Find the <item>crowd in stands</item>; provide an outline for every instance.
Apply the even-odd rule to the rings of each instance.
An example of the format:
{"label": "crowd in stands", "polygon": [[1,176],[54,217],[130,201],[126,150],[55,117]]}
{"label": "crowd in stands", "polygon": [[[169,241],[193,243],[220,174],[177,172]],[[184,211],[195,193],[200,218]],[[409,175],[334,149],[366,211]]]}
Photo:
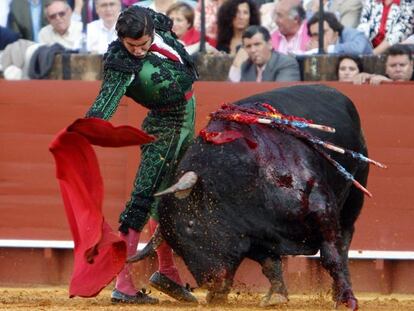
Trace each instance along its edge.
{"label": "crowd in stands", "polygon": [[[393,74],[397,67],[399,71],[413,67],[411,54],[414,43],[414,0],[323,0],[323,15],[319,14],[321,0],[204,0],[206,37],[205,44],[206,52],[219,56],[227,54],[234,58],[228,76],[229,81],[295,81],[301,79],[298,59],[323,52],[339,57],[336,73],[340,81],[377,84],[385,81],[410,80],[412,73]],[[6,79],[21,79],[39,77],[29,69],[36,64],[36,58],[48,59],[58,53],[81,53],[104,54],[109,44],[118,38],[114,27],[122,9],[132,5],[144,6],[165,14],[173,20],[173,30],[191,55],[200,51],[201,9],[201,0],[1,0],[0,5],[0,49],[1,69]],[[386,55],[385,75],[364,72],[361,63],[362,55]],[[319,33],[319,20],[323,20],[323,34]],[[319,35],[323,38],[323,47],[319,46]]]}

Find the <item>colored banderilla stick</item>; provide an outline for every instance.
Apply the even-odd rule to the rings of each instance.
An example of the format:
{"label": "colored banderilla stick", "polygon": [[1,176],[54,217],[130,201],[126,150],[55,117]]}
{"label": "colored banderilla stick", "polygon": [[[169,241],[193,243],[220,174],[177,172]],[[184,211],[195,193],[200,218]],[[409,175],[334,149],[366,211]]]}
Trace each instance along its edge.
{"label": "colored banderilla stick", "polygon": [[335,129],[329,126],[317,124],[303,118],[290,118],[284,115],[268,104],[262,104],[262,106],[271,111],[267,112],[238,106],[227,104],[222,105],[222,110],[217,111],[216,113],[220,113],[222,111],[240,111],[248,114],[254,116],[259,116],[254,123],[266,124],[270,124],[272,122],[276,122],[282,124],[293,126],[299,128],[312,128],[326,132],[335,133]]}
{"label": "colored banderilla stick", "polygon": [[312,128],[323,131],[333,133],[335,133],[335,129],[331,127],[324,125],[316,124],[312,123],[308,123],[300,121],[292,121],[285,119],[281,118],[277,118],[269,116],[266,117],[268,118],[259,118],[258,117],[257,122],[261,124],[269,124],[273,122],[276,122],[282,124],[293,126],[299,128]]}
{"label": "colored banderilla stick", "polygon": [[[271,112],[271,115],[268,112],[227,104],[222,105],[222,109],[212,114],[213,117],[222,119],[235,121],[241,123],[247,123],[251,124],[256,123],[267,125],[272,125],[277,124],[290,126],[296,128],[312,128],[331,133],[335,133],[335,128],[324,125],[315,124],[300,117],[301,120],[290,120],[288,116],[285,116],[276,110],[275,108],[268,104],[260,104]],[[360,161],[369,163],[385,169],[387,166],[379,162],[369,158],[361,154],[348,149],[343,148],[330,143],[325,142],[313,136],[307,136],[306,139],[327,149],[343,154],[347,154]],[[244,113],[243,114],[237,113],[231,113],[228,111],[236,111],[238,110]],[[257,117],[262,116],[266,118]]]}
{"label": "colored banderilla stick", "polygon": [[[359,189],[365,194],[371,198],[372,198],[372,195],[368,189],[367,189],[358,182],[351,173],[350,173],[339,163],[335,160],[319,146],[325,146],[326,143],[322,141],[308,133],[301,131],[296,128],[283,125],[270,125],[273,127],[277,127],[288,132],[292,135],[310,142],[313,143],[313,148],[323,156],[328,162],[332,164],[345,179],[351,181],[355,187]],[[339,147],[337,148],[344,149]],[[335,145],[330,145],[333,146]]]}
{"label": "colored banderilla stick", "polygon": [[[286,116],[280,113],[274,108],[268,104],[261,105],[270,111],[269,113],[259,110],[224,104],[221,110],[211,114],[212,118],[234,121],[240,123],[254,124],[255,123],[267,125],[283,130],[299,138],[301,138],[313,144],[314,148],[332,164],[344,178],[351,181],[354,185],[368,196],[372,198],[372,194],[353,177],[345,168],[319,147],[320,146],[333,151],[343,154],[347,154],[360,161],[370,163],[378,166],[382,168],[386,168],[386,166],[365,156],[360,153],[334,145],[334,144],[325,142],[309,133],[300,131],[299,128],[313,128],[328,132],[334,133],[335,129],[328,126],[315,124],[305,119]],[[241,111],[242,113],[236,112]]]}

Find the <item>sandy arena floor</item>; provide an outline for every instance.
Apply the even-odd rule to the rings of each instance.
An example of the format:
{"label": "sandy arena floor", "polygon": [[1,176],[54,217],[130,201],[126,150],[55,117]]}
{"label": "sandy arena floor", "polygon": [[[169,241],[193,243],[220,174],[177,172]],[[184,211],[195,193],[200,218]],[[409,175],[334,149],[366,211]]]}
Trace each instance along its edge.
{"label": "sandy arena floor", "polygon": [[[122,305],[110,303],[110,290],[106,289],[100,293],[98,297],[90,299],[78,298],[68,299],[67,287],[10,288],[0,287],[0,310],[76,310],[130,310],[161,311],[181,310],[186,311],[204,311],[239,310],[248,311],[263,310],[257,306],[260,296],[259,294],[241,293],[231,293],[228,304],[216,306],[207,306],[204,302],[205,292],[196,290],[195,294],[201,303],[197,305],[180,304],[171,300],[164,295],[155,291],[151,294],[160,299],[160,304],[155,306]],[[359,301],[360,310],[364,311],[385,310],[414,310],[414,295],[388,295],[368,294],[356,293]],[[274,309],[277,310],[296,311],[333,310],[333,303],[327,293],[319,295],[291,295],[289,303],[278,307],[268,308],[264,310]],[[341,311],[346,308],[340,308]]]}

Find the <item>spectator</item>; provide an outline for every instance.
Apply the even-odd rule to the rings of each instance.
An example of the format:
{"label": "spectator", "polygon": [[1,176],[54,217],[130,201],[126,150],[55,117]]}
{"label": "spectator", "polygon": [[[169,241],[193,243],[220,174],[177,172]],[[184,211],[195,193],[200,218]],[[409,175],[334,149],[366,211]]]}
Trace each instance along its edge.
{"label": "spectator", "polygon": [[273,0],[254,0],[253,2],[255,3],[257,8],[260,10],[261,6],[265,4],[273,2]]}
{"label": "spectator", "polygon": [[29,67],[32,56],[41,45],[32,41],[24,39],[19,39],[19,40],[9,43],[1,53],[1,66],[5,80],[16,80],[29,79]]}
{"label": "spectator", "polygon": [[95,0],[96,9],[99,19],[88,24],[87,27],[87,50],[92,53],[103,54],[107,51],[108,45],[113,41],[117,39],[117,34],[115,28],[116,22],[121,11],[121,0]]}
{"label": "spectator", "polygon": [[265,3],[260,6],[259,10],[261,18],[261,25],[265,27],[271,33],[277,30],[277,28],[274,17],[275,7],[278,1],[279,0],[274,0],[271,2]]}
{"label": "spectator", "polygon": [[242,35],[249,25],[260,25],[260,18],[258,9],[252,0],[226,0],[220,8],[218,12],[218,18],[217,49],[231,55],[235,55],[237,51],[242,44]]}
{"label": "spectator", "polygon": [[[323,0],[324,6],[324,11],[334,13],[342,25],[346,27],[356,28],[359,24],[362,8],[362,0]],[[306,7],[307,15],[309,19],[317,12],[319,11],[319,6],[320,0],[311,0]]]}
{"label": "spectator", "polygon": [[414,11],[414,2],[411,0],[385,0],[381,1],[375,0],[365,0],[362,11],[360,23],[357,29],[363,32],[369,39],[371,41],[374,48],[374,54],[380,54],[387,50],[390,46],[404,41],[413,31],[413,26],[412,22]]}
{"label": "spectator", "polygon": [[79,49],[81,45],[82,35],[82,22],[71,20],[72,10],[66,0],[50,0],[46,6],[45,10],[45,14],[50,24],[42,28],[39,34],[39,41],[43,44],[52,45],[57,42],[67,49]]}
{"label": "spectator", "polygon": [[71,8],[73,12],[72,15],[72,20],[85,22],[84,23],[86,24],[99,19],[99,17],[96,11],[96,9],[95,0],[67,0],[67,1]]}
{"label": "spectator", "polygon": [[[362,54],[372,54],[372,46],[368,39],[359,31],[353,28],[345,27],[339,22],[334,14],[330,12],[324,12],[322,17],[324,22],[323,24],[324,32],[323,36],[324,40],[324,49],[326,53],[349,54],[357,55]],[[306,54],[313,54],[318,52],[319,24],[319,13],[315,13],[311,19],[307,22],[308,34],[311,38],[309,49]]]}
{"label": "spectator", "polygon": [[[217,14],[219,8],[225,0],[205,0],[205,23],[206,35],[213,39],[217,39]],[[200,22],[201,14],[201,0],[199,0],[195,10],[195,27],[199,32],[201,28]]]}
{"label": "spectator", "polygon": [[10,9],[8,23],[8,27],[14,31],[20,34],[22,39],[39,42],[39,38],[38,35],[40,30],[43,26],[47,25],[47,20],[44,14],[45,0],[12,0],[10,5]]}
{"label": "spectator", "polygon": [[[172,31],[176,34],[178,38],[184,45],[188,53],[192,54],[200,50],[200,34],[194,27],[194,9],[189,5],[182,2],[178,2],[174,4],[167,10],[166,15],[171,18],[173,22],[173,26]],[[207,51],[217,51],[214,47],[216,43],[213,39],[206,37],[206,47]]]}
{"label": "spectator", "polygon": [[358,74],[362,72],[363,72],[363,67],[362,62],[360,58],[353,55],[343,55],[339,57],[336,69],[336,72],[338,77],[338,81],[345,82],[352,82],[354,77]]}
{"label": "spectator", "polygon": [[279,0],[275,7],[274,17],[276,25],[279,28],[271,35],[273,48],[280,53],[289,54],[301,54],[306,51],[310,40],[307,30],[306,23],[306,13],[302,5],[300,0]]}
{"label": "spectator", "polygon": [[265,81],[295,81],[300,80],[299,66],[297,62],[293,57],[282,54],[273,50],[270,38],[270,34],[266,28],[262,26],[252,25],[247,28],[242,37],[243,42],[243,46],[248,55],[248,59],[242,63],[240,68],[234,64],[231,66],[229,74],[229,80],[233,82],[246,81],[254,81],[258,82]]}
{"label": "spectator", "polygon": [[413,45],[414,43],[414,34],[411,35],[406,39],[402,42],[400,43],[405,44]]}
{"label": "spectator", "polygon": [[385,75],[367,73],[363,72],[355,76],[353,80],[354,84],[362,84],[367,83],[377,85],[383,82],[414,81],[413,70],[413,62],[412,53],[408,46],[401,44],[397,44],[392,46],[386,51],[385,70]]}
{"label": "spectator", "polygon": [[10,6],[11,0],[2,0],[4,1],[0,1],[0,26],[5,27],[7,27],[8,16],[10,11]]}
{"label": "spectator", "polygon": [[7,45],[16,41],[19,39],[19,34],[5,27],[1,26],[0,27],[0,51],[4,50]]}
{"label": "spectator", "polygon": [[[134,4],[142,7],[146,7],[151,9],[155,11],[156,12],[166,14],[166,12],[170,6],[177,2],[177,0],[143,0],[145,1],[140,1]],[[181,2],[184,2],[188,4],[193,7],[195,7],[196,3],[195,1],[191,0],[181,0]]]}

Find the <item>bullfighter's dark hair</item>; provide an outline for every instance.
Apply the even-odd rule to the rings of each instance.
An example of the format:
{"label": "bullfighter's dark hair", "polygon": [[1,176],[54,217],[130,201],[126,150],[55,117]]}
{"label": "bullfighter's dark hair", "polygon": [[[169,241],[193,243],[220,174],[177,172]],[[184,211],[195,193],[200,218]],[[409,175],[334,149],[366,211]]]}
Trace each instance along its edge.
{"label": "bullfighter's dark hair", "polygon": [[406,45],[402,44],[394,44],[386,50],[385,54],[387,59],[389,57],[387,56],[407,55],[410,61],[413,60],[412,53],[411,49]]}
{"label": "bullfighter's dark hair", "polygon": [[127,37],[135,39],[138,39],[145,35],[153,36],[154,32],[154,23],[149,10],[145,8],[138,6],[131,6],[122,12],[118,18],[116,25],[116,29],[118,37],[122,39]]}
{"label": "bullfighter's dark hair", "polygon": [[234,32],[232,25],[233,24],[233,20],[236,16],[238,6],[243,3],[247,3],[249,7],[250,15],[249,25],[260,25],[260,17],[258,9],[255,2],[252,0],[226,0],[221,6],[218,11],[217,16],[217,24],[218,28],[217,35],[217,47],[224,50],[229,53],[230,49],[230,43],[233,36]]}
{"label": "bullfighter's dark hair", "polygon": [[244,32],[242,36],[242,39],[249,38],[251,38],[258,33],[262,34],[263,38],[265,42],[269,41],[271,37],[269,32],[265,27],[258,25],[251,25],[253,26],[249,26]]}
{"label": "bullfighter's dark hair", "polygon": [[[338,20],[334,13],[330,12],[324,12],[322,16],[322,20],[327,22],[329,26],[333,31],[338,32],[339,36],[341,36],[344,27]],[[308,21],[307,23],[308,35],[311,36],[310,27],[312,25],[319,22],[320,18],[319,16],[319,12],[316,12]]]}
{"label": "bullfighter's dark hair", "polygon": [[340,65],[343,60],[345,59],[349,59],[355,62],[359,70],[359,72],[363,72],[363,64],[361,58],[357,56],[349,54],[344,54],[340,56],[339,55],[338,61],[336,67],[336,74],[338,74]]}

